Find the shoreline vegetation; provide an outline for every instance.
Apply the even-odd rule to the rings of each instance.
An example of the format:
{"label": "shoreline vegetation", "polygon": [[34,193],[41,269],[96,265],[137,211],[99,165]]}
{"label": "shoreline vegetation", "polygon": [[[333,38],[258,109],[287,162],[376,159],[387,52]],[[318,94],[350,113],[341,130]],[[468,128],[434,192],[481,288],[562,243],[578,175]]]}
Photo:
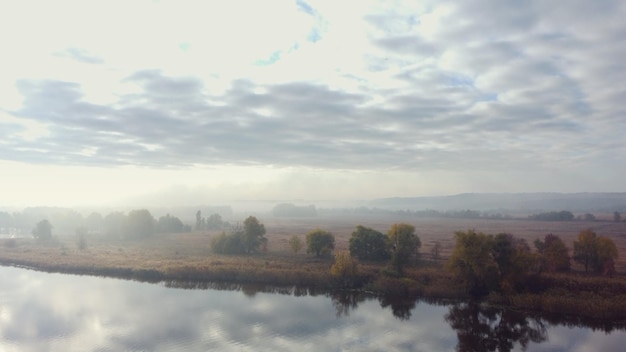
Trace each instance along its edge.
{"label": "shoreline vegetation", "polygon": [[[567,317],[568,321],[584,320],[611,327],[626,327],[626,276],[617,272],[618,247],[612,240],[621,237],[597,235],[592,229],[581,230],[577,237],[566,241],[551,233],[534,240],[534,251],[528,243],[529,237],[517,237],[508,233],[486,234],[472,230],[455,232],[452,241],[444,243],[428,238],[428,250],[421,249],[423,240],[417,235],[415,226],[404,223],[393,223],[386,234],[358,224],[347,237],[345,226],[336,238],[334,232],[316,228],[303,235],[303,228],[280,228],[276,223],[269,232],[256,217],[250,216],[243,223],[221,231],[204,229],[199,211],[195,231],[178,233],[156,232],[150,228],[155,222],[149,211],[132,211],[126,219],[133,235],[90,235],[80,228],[74,236],[52,236],[50,223],[43,219],[33,231],[33,238],[0,238],[0,265],[20,267],[48,272],[109,277],[167,284],[172,287],[201,288],[211,283],[246,284],[331,292],[357,292],[377,295],[391,301],[444,300],[460,302],[469,301],[549,316]],[[168,223],[174,221],[177,229],[183,226],[174,218],[167,218]]]}

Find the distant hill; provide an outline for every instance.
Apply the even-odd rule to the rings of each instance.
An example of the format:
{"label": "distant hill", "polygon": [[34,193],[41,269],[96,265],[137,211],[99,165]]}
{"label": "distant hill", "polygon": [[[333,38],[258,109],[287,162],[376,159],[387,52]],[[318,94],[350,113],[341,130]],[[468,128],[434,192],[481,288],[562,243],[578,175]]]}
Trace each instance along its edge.
{"label": "distant hill", "polygon": [[381,208],[400,210],[417,210],[430,209],[442,211],[467,209],[485,211],[513,211],[526,212],[566,210],[580,212],[589,212],[593,211],[600,212],[626,211],[626,193],[466,193],[457,195],[426,197],[400,197],[376,199],[369,202],[369,206]]}

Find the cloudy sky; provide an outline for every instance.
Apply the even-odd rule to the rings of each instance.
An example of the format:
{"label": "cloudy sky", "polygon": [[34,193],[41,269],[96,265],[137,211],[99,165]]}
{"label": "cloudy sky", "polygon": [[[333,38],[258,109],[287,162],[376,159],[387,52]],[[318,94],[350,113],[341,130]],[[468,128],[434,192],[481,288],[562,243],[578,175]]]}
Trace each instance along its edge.
{"label": "cloudy sky", "polygon": [[107,203],[148,194],[177,195],[176,202],[207,203],[232,199],[362,199],[391,196],[444,195],[465,192],[624,191],[626,143],[626,2],[618,0],[526,1],[296,1],[0,1],[0,205]]}

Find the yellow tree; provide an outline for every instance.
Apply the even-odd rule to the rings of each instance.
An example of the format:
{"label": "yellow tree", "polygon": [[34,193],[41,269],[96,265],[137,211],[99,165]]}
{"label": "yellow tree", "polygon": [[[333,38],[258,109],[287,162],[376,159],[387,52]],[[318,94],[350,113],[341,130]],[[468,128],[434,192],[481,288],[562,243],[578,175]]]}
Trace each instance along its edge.
{"label": "yellow tree", "polygon": [[590,229],[585,230],[580,232],[577,240],[573,242],[574,252],[573,256],[575,261],[581,264],[585,267],[585,271],[588,272],[589,267],[597,260],[597,250],[596,233]]}
{"label": "yellow tree", "polygon": [[608,274],[613,274],[615,270],[614,265],[615,260],[618,258],[618,252],[617,248],[615,244],[609,237],[599,236],[596,241],[597,241],[597,260],[594,264],[594,270],[597,272],[604,272]]}
{"label": "yellow tree", "polygon": [[349,252],[343,251],[339,251],[335,256],[335,262],[331,268],[331,274],[335,276],[355,276],[358,272],[358,263],[350,256]]}
{"label": "yellow tree", "polygon": [[358,274],[358,265],[357,261],[352,258],[349,252],[345,251],[341,251],[335,254],[335,263],[331,267],[330,271],[331,275],[337,279],[345,286],[352,286],[353,283]]}
{"label": "yellow tree", "polygon": [[570,261],[568,249],[563,241],[558,236],[551,234],[547,234],[543,241],[537,240],[534,242],[540,256],[542,267],[549,271],[570,271]]}
{"label": "yellow tree", "polygon": [[574,241],[574,260],[584,266],[587,273],[590,268],[597,272],[601,272],[607,268],[607,266],[611,266],[618,257],[617,247],[610,238],[602,236],[598,236],[590,228],[579,233],[578,241]]}
{"label": "yellow tree", "polygon": [[447,262],[447,267],[467,288],[472,295],[478,296],[486,294],[492,289],[497,288],[499,272],[497,263],[495,261],[493,255],[494,241],[493,237],[482,233],[478,233],[474,230],[470,230],[466,232],[459,231],[455,233],[455,246],[453,251]]}

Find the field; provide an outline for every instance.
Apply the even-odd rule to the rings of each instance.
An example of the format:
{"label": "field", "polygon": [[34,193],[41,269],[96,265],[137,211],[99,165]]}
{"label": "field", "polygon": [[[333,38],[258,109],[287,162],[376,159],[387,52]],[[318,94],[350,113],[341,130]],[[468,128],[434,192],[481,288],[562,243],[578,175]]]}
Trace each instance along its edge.
{"label": "field", "polygon": [[572,252],[573,243],[581,231],[590,228],[594,230],[597,234],[609,237],[615,242],[621,255],[616,264],[617,272],[626,273],[626,222],[598,221],[566,221],[562,222],[550,221],[534,221],[523,219],[500,220],[482,219],[427,218],[363,217],[332,217],[294,220],[270,219],[264,221],[267,229],[270,242],[270,251],[283,252],[289,252],[288,239],[293,234],[305,235],[308,231],[317,227],[332,232],[336,237],[336,247],[340,250],[347,250],[349,238],[356,225],[362,225],[386,233],[393,223],[404,222],[414,225],[422,243],[421,253],[428,255],[434,243],[438,241],[442,246],[442,257],[446,258],[450,253],[454,245],[454,232],[472,229],[489,234],[508,233],[527,240],[530,246],[534,249],[533,240],[542,239],[546,234],[551,233],[560,237]]}
{"label": "field", "polygon": [[[197,232],[178,234],[159,234],[143,239],[124,239],[93,236],[87,238],[87,249],[77,249],[76,238],[72,235],[58,235],[53,243],[38,243],[29,238],[4,241],[4,245],[0,245],[0,261],[6,264],[12,263],[50,267],[77,266],[85,268],[104,267],[162,271],[179,267],[197,267],[241,265],[248,264],[252,267],[267,266],[281,262],[311,266],[310,270],[318,270],[320,266],[328,267],[329,259],[316,259],[302,252],[295,255],[290,251],[288,240],[292,235],[304,236],[310,230],[318,228],[332,232],[336,238],[336,250],[347,250],[349,238],[356,225],[363,225],[385,233],[393,223],[405,222],[414,225],[422,243],[420,251],[425,259],[430,258],[430,250],[437,241],[442,245],[441,258],[445,259],[450,253],[454,244],[454,232],[474,229],[481,232],[493,234],[504,232],[526,239],[531,246],[533,241],[550,233],[560,236],[571,250],[573,242],[580,231],[591,227],[598,235],[608,236],[614,240],[621,255],[616,264],[617,273],[626,274],[626,222],[598,221],[594,222],[580,221],[559,222],[519,220],[458,219],[393,217],[375,216],[341,216],[293,219],[258,217],[267,229],[268,252],[246,257],[217,255],[210,252],[210,238],[218,232]],[[581,269],[575,265],[573,269]]]}
{"label": "field", "polygon": [[[38,242],[31,238],[0,239],[0,265],[22,266],[45,271],[104,276],[159,282],[186,287],[198,287],[209,282],[248,283],[275,287],[286,285],[325,290],[347,287],[330,274],[333,257],[317,257],[303,252],[293,254],[287,241],[294,235],[303,236],[316,227],[332,232],[336,237],[336,250],[347,250],[350,236],[357,225],[367,226],[385,233],[392,224],[404,222],[414,225],[422,243],[420,260],[406,269],[402,278],[390,275],[385,263],[360,263],[358,273],[350,287],[362,287],[367,290],[397,297],[420,297],[458,299],[468,298],[467,293],[457,280],[442,265],[452,249],[454,232],[471,229],[490,234],[505,232],[526,239],[529,243],[550,233],[560,236],[570,249],[579,232],[588,228],[613,239],[622,255],[616,263],[617,276],[611,277],[583,274],[580,265],[574,265],[572,274],[544,274],[533,279],[534,291],[489,295],[488,299],[491,303],[515,306],[516,308],[553,314],[577,316],[609,322],[626,322],[626,224],[607,221],[587,222],[582,221],[550,222],[523,220],[489,220],[364,217],[339,216],[302,219],[258,218],[266,227],[269,243],[265,252],[249,255],[223,255],[212,253],[210,249],[211,238],[220,232],[197,232],[174,234],[156,234],[146,238],[130,239],[88,235],[85,248],[80,249],[75,235],[57,235],[49,242]],[[436,241],[442,245],[441,257],[437,262],[431,259],[430,250]]]}

